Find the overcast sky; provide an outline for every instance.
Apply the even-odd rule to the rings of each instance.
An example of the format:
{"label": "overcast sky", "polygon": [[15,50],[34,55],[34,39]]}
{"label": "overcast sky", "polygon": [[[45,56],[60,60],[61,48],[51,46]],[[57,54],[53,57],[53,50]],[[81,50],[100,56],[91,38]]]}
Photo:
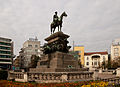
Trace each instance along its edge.
{"label": "overcast sky", "polygon": [[69,41],[71,46],[74,39],[76,45],[84,45],[85,47],[85,51],[101,51],[110,50],[110,46],[113,40],[117,38],[120,38],[120,0],[0,0],[0,36],[10,38],[14,41],[15,53],[17,56],[23,43],[30,38],[34,38],[36,35],[43,45],[44,39],[50,35],[50,23],[52,22],[53,16],[55,11],[58,11],[58,15],[62,15],[61,14],[64,10],[68,15],[67,17],[63,19],[64,21],[62,31],[67,34],[70,35]]}

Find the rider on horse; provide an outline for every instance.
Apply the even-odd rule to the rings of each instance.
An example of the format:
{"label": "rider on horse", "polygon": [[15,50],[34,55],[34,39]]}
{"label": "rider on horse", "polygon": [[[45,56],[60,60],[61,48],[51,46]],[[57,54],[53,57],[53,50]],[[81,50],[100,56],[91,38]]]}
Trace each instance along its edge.
{"label": "rider on horse", "polygon": [[54,16],[53,17],[53,23],[56,25],[59,19],[59,17],[57,15],[57,11],[56,11]]}
{"label": "rider on horse", "polygon": [[[56,28],[57,27],[58,27],[58,31],[60,31],[62,30],[61,29],[63,21],[62,21],[64,16],[67,17],[67,15],[64,11],[59,18],[57,15],[57,13],[56,11],[53,17],[53,21],[50,26],[51,32],[51,34],[54,33],[54,32]],[[60,29],[60,30],[59,30],[59,29]]]}

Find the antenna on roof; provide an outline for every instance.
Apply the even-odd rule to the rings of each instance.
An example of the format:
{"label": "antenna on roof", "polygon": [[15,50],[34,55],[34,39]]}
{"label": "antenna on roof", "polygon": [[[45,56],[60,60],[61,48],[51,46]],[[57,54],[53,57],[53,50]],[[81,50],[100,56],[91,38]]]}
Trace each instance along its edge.
{"label": "antenna on roof", "polygon": [[35,37],[35,41],[38,41],[37,36]]}
{"label": "antenna on roof", "polygon": [[73,42],[73,52],[74,50],[74,40]]}

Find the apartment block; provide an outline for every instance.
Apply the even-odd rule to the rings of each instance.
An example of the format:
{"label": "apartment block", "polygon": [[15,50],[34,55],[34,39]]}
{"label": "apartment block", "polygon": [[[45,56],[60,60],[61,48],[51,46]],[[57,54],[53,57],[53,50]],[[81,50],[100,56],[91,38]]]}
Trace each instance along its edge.
{"label": "apartment block", "polygon": [[40,44],[40,40],[39,42],[37,38],[29,38],[29,40],[28,40],[23,43],[23,48],[22,46],[20,53],[19,51],[19,55],[20,61],[19,59],[20,65],[22,68],[29,68],[29,64],[31,63],[31,56],[34,55],[39,56],[40,57],[42,53]]}
{"label": "apartment block", "polygon": [[13,43],[11,39],[7,38],[0,37],[0,68],[9,69],[10,69],[12,64],[13,58]]}
{"label": "apartment block", "polygon": [[111,49],[111,61],[116,60],[116,58],[120,57],[120,39],[116,39],[112,42]]}

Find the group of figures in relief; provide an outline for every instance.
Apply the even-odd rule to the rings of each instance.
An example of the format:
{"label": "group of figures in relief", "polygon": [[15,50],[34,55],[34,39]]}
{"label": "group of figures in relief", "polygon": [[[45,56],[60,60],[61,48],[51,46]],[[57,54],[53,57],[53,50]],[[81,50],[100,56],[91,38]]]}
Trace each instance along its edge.
{"label": "group of figures in relief", "polygon": [[62,52],[67,53],[71,47],[72,46],[68,46],[66,45],[70,42],[67,41],[67,38],[63,39],[58,40],[60,41],[55,41],[55,42],[48,44],[46,44],[42,47],[44,48],[43,52],[44,54],[48,54],[53,52],[58,51]]}

